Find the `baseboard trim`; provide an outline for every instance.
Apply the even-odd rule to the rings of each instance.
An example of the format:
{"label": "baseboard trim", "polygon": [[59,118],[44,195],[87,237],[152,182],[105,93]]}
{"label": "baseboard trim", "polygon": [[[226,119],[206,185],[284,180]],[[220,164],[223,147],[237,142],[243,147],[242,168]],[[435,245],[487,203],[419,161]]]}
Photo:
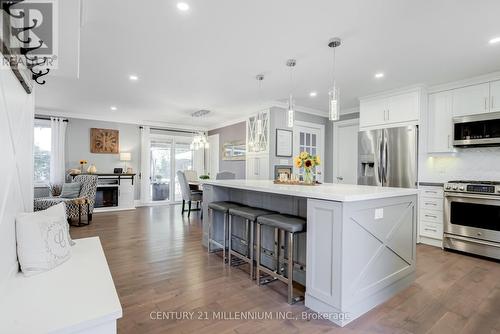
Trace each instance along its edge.
{"label": "baseboard trim", "polygon": [[138,207],[148,207],[161,206],[165,206],[178,205],[182,203],[183,202],[169,202],[145,203],[138,201],[135,206]]}
{"label": "baseboard trim", "polygon": [[112,207],[110,208],[95,208],[94,210],[94,214],[99,213],[111,212],[120,211],[126,211],[133,210],[137,209],[135,207],[131,208],[126,208]]}
{"label": "baseboard trim", "polygon": [[429,238],[424,236],[420,236],[419,241],[419,243],[431,246],[438,247],[442,249],[443,249],[443,241],[438,239]]}

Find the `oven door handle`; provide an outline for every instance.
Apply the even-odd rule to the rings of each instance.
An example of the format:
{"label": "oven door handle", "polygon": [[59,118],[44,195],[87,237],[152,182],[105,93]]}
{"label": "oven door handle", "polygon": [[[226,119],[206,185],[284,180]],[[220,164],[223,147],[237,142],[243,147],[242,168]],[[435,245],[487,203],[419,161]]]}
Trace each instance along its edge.
{"label": "oven door handle", "polygon": [[493,200],[500,201],[500,196],[492,196],[476,194],[456,193],[445,193],[445,197],[449,198],[453,197],[457,198],[461,198],[480,199]]}

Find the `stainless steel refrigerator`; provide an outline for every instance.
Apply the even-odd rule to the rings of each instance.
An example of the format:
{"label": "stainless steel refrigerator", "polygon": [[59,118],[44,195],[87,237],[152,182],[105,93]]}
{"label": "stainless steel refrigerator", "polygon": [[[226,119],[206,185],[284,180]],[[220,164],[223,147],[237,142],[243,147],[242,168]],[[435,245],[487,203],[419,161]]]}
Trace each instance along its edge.
{"label": "stainless steel refrigerator", "polygon": [[359,135],[358,184],[364,185],[412,188],[416,188],[417,184],[418,164],[418,126],[408,126],[402,127],[375,130],[360,132]]}

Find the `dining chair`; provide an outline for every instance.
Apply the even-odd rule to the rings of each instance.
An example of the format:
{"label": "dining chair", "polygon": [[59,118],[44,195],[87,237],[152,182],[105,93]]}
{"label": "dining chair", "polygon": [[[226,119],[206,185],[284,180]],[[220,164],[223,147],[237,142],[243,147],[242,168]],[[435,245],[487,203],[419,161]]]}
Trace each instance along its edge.
{"label": "dining chair", "polygon": [[[184,172],[182,171],[177,171],[177,175],[181,190],[182,200],[182,209],[181,213],[184,214],[185,210],[185,203],[188,202],[188,218],[190,215],[191,211],[198,211],[202,210],[198,205],[202,202],[203,194],[201,191],[193,190],[190,189],[188,181]],[[198,208],[192,209],[192,202],[196,202]]]}

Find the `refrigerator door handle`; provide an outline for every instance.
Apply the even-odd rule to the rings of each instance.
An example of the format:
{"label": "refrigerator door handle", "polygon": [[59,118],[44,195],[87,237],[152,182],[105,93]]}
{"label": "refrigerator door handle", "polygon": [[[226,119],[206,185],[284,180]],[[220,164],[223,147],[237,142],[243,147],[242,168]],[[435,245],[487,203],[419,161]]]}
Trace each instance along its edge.
{"label": "refrigerator door handle", "polygon": [[387,139],[385,136],[384,145],[384,162],[383,175],[384,181],[383,179],[384,185],[385,186],[387,186],[388,165],[388,163],[389,159],[388,154],[389,156],[388,143]]}
{"label": "refrigerator door handle", "polygon": [[378,171],[378,178],[383,187],[383,178],[384,168],[383,164],[384,158],[384,148],[383,137],[384,139],[383,132],[380,138],[379,146]]}

